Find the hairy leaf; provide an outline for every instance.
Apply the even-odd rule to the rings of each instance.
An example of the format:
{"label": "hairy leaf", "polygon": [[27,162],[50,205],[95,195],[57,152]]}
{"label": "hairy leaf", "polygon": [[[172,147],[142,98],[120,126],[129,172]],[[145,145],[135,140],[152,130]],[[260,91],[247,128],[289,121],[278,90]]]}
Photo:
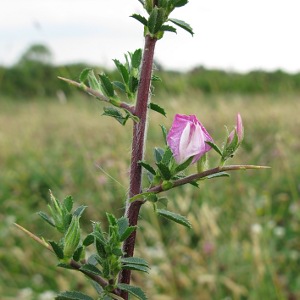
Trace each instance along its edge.
{"label": "hairy leaf", "polygon": [[41,211],[37,213],[39,214],[38,215],[45,221],[49,224],[54,227],[56,227],[55,224],[51,218],[45,213]]}
{"label": "hairy leaf", "polygon": [[91,264],[84,264],[84,265],[80,267],[80,270],[88,273],[101,276],[102,274],[102,273],[95,265]]}
{"label": "hairy leaf", "polygon": [[67,196],[63,201],[63,203],[68,212],[72,212],[71,211],[73,207],[73,200],[72,196]]}
{"label": "hairy leaf", "polygon": [[113,81],[112,84],[120,90],[125,93],[126,91],[126,87],[122,82],[118,81]]}
{"label": "hairy leaf", "polygon": [[84,248],[83,246],[79,246],[75,251],[73,255],[73,259],[76,261],[79,261],[83,252]]}
{"label": "hairy leaf", "polygon": [[128,238],[136,229],[136,226],[131,226],[130,227],[129,226],[121,236],[120,239],[121,243],[122,242]]}
{"label": "hairy leaf", "polygon": [[191,157],[181,164],[176,167],[175,170],[175,174],[184,170],[192,163],[193,157],[193,156]]}
{"label": "hairy leaf", "polygon": [[55,297],[56,300],[89,300],[93,300],[93,298],[81,292],[73,291],[65,291],[67,292],[62,292]]}
{"label": "hairy leaf", "polygon": [[164,18],[165,16],[165,9],[161,8],[157,8],[157,6],[155,6],[151,12],[148,21],[148,28],[150,33],[155,34],[159,32],[165,20]]}
{"label": "hairy leaf", "polygon": [[82,205],[80,206],[74,211],[73,216],[81,217],[82,214],[87,207],[87,206]]}
{"label": "hairy leaf", "polygon": [[164,152],[165,151],[161,148],[155,147],[154,149],[154,153],[155,159],[157,163],[161,162]]}
{"label": "hairy leaf", "polygon": [[87,235],[86,237],[83,241],[83,245],[86,247],[90,245],[94,242],[94,236],[91,234]]}
{"label": "hairy leaf", "polygon": [[155,175],[156,173],[152,166],[149,164],[143,161],[139,161],[138,164],[140,165],[152,174]]}
{"label": "hairy leaf", "polygon": [[62,259],[64,258],[64,255],[63,250],[56,242],[52,241],[48,241],[57,257],[57,258]]}
{"label": "hairy leaf", "polygon": [[114,107],[105,107],[103,108],[104,112],[103,115],[106,116],[112,117],[116,119],[120,124],[124,126],[126,123],[128,119],[128,115],[124,116],[123,115],[120,110]]}
{"label": "hairy leaf", "polygon": [[221,156],[222,156],[222,152],[220,148],[215,144],[214,143],[209,141],[205,141],[205,143],[206,143],[211,147]]}
{"label": "hairy leaf", "polygon": [[142,258],[136,257],[125,257],[121,259],[122,264],[123,263],[130,264],[142,265],[148,267],[150,266],[148,265],[147,261]]}
{"label": "hairy leaf", "polygon": [[118,70],[121,75],[124,82],[125,83],[127,84],[129,79],[129,74],[127,68],[121,63],[119,62],[121,61],[114,59],[116,60],[113,60]]}
{"label": "hairy leaf", "polygon": [[163,163],[156,163],[157,166],[163,178],[167,180],[171,179],[172,175],[170,169]]}
{"label": "hairy leaf", "polygon": [[192,27],[190,25],[183,21],[178,19],[177,19],[172,18],[168,20],[170,21],[183,29],[187,31],[192,35],[194,34]]}
{"label": "hairy leaf", "polygon": [[161,27],[161,31],[167,31],[175,33],[177,33],[176,27],[175,29],[173,26],[167,25],[162,25]]}
{"label": "hairy leaf", "polygon": [[104,93],[107,97],[114,97],[114,90],[113,85],[109,79],[105,74],[99,74],[99,76],[101,83],[102,89]]}
{"label": "hairy leaf", "polygon": [[147,26],[148,24],[148,22],[146,18],[138,14],[134,14],[130,16],[143,24],[143,25]]}
{"label": "hairy leaf", "polygon": [[157,209],[157,214],[161,216],[177,223],[185,226],[191,229],[192,227],[190,223],[187,218],[178,214],[171,212],[167,210],[161,209]]}
{"label": "hairy leaf", "polygon": [[142,49],[137,49],[132,55],[131,59],[131,63],[132,67],[138,69],[140,65],[142,58]]}
{"label": "hairy leaf", "polygon": [[148,106],[149,108],[161,114],[166,117],[166,113],[164,109],[160,106],[157,104],[151,102]]}
{"label": "hairy leaf", "polygon": [[120,283],[116,286],[121,290],[127,291],[130,294],[141,300],[147,300],[147,297],[142,289],[138,287],[126,284],[125,284]]}
{"label": "hairy leaf", "polygon": [[124,235],[124,233],[129,226],[129,223],[128,218],[123,216],[124,217],[119,218],[117,221],[119,232],[119,236],[122,236],[123,233]]}
{"label": "hairy leaf", "polygon": [[127,264],[127,263],[123,265],[122,268],[123,269],[134,270],[143,272],[148,273],[149,273],[149,268],[145,266],[141,265],[133,264]]}

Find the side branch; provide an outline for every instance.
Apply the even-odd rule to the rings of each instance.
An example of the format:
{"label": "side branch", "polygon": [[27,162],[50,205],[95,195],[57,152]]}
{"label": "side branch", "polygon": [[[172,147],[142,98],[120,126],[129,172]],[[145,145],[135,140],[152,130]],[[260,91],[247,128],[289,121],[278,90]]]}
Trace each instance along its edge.
{"label": "side branch", "polygon": [[[172,182],[173,184],[171,188],[170,189],[190,183],[194,181],[196,181],[211,175],[217,174],[222,172],[231,171],[247,170],[254,169],[266,169],[271,168],[267,166],[245,165],[227,165],[229,166],[218,167],[204,171],[204,172],[193,174],[184,178],[176,180]],[[153,187],[146,191],[148,193],[159,193],[166,190],[167,189],[164,189],[162,185],[158,185]]]}
{"label": "side branch", "polygon": [[[111,103],[110,99],[98,91],[95,90],[89,87],[82,83],[77,82],[63,77],[58,76],[59,79],[64,81],[74,86],[79,88],[89,94],[104,102]],[[132,114],[135,115],[134,112],[134,106],[130,106],[130,105],[124,102],[121,102],[117,105],[120,107],[128,111]]]}
{"label": "side branch", "polygon": [[[82,266],[82,265],[74,260],[70,260],[69,265],[73,269],[81,272],[104,288],[105,287],[109,284],[103,279],[103,278],[99,276],[80,269]],[[31,238],[42,245],[50,251],[54,253],[54,252],[51,246],[46,241],[42,239],[37,236],[20,225],[16,223],[14,223],[15,226],[30,237]]]}

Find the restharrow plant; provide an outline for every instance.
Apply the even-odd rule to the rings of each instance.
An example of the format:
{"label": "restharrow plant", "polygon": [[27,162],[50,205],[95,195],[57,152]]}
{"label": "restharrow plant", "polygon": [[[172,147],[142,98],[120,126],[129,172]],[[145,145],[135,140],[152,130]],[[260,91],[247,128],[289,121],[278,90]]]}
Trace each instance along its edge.
{"label": "restharrow plant", "polygon": [[[170,132],[162,125],[163,145],[154,149],[154,163],[144,161],[146,137],[147,112],[150,108],[166,117],[166,112],[161,106],[151,101],[151,82],[158,79],[153,73],[153,61],[156,42],[164,36],[165,32],[176,32],[174,25],[183,29],[193,35],[193,30],[186,22],[169,17],[175,9],[185,6],[188,0],[139,0],[145,11],[146,16],[133,13],[132,17],[143,25],[145,41],[144,50],[138,49],[125,55],[125,61],[113,60],[122,81],[112,81],[105,73],[97,74],[91,69],[83,69],[78,82],[64,78],[59,78],[79,88],[106,104],[103,115],[114,118],[122,125],[126,125],[130,120],[133,127],[129,190],[124,215],[117,219],[114,214],[106,212],[106,216],[108,225],[106,229],[97,221],[92,222],[91,233],[83,234],[80,224],[81,216],[87,206],[80,206],[73,211],[73,197],[66,197],[63,201],[59,201],[50,193],[49,215],[43,212],[39,212],[40,217],[61,234],[57,241],[44,241],[18,224],[17,227],[56,255],[59,267],[78,271],[82,273],[90,280],[98,295],[96,299],[128,299],[129,295],[142,300],[148,299],[142,289],[130,284],[132,271],[149,272],[148,263],[142,258],[134,257],[137,225],[141,206],[146,203],[152,204],[155,214],[191,229],[191,224],[186,217],[167,209],[168,200],[166,196],[159,196],[163,192],[187,184],[191,184],[196,187],[205,180],[227,176],[229,171],[267,168],[262,166],[244,165],[225,165],[228,159],[233,157],[240,146],[244,137],[244,130],[240,114],[238,114],[235,128],[227,135],[226,141],[222,147],[217,146],[209,133],[195,115],[176,114]],[[94,298],[80,291],[66,291],[59,294],[55,299],[73,299],[90,300]],[[208,170],[208,154],[213,149],[220,157],[220,164]],[[190,175],[186,171],[191,169],[197,162],[197,172]],[[143,181],[143,170],[148,180]]]}

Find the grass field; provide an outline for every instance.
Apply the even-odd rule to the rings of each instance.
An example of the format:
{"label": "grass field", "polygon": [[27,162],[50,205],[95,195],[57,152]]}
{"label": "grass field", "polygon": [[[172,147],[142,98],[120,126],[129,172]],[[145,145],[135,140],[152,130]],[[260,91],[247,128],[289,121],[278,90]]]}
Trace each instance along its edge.
{"label": "grass field", "polygon": [[[204,97],[200,94],[192,94],[186,97],[180,96],[171,98],[166,95],[153,100],[167,109],[168,119],[150,111],[149,138],[146,156],[148,161],[152,161],[152,148],[163,144],[159,124],[163,124],[169,129],[174,113],[196,114],[214,138],[217,144],[222,145],[226,125],[231,129],[235,122],[236,113],[240,112],[244,120],[245,132],[245,142],[232,163],[243,163],[269,165],[273,169],[232,173],[231,178],[223,178],[203,182],[199,189],[187,185],[169,193],[169,209],[187,216],[193,225],[192,231],[156,218],[150,206],[142,208],[136,255],[147,259],[152,267],[149,275],[134,276],[135,283],[143,287],[151,300],[168,300],[191,299],[210,300],[249,299],[253,300],[300,299],[300,202],[299,191],[300,181],[299,96],[217,96]],[[91,98],[77,97],[62,104],[55,100],[32,101],[28,103],[15,103],[6,99],[1,99],[0,122],[0,290],[1,299],[37,299],[41,300],[52,299],[55,292],[68,289],[81,289],[93,296],[93,290],[79,274],[66,271],[55,267],[56,259],[39,245],[30,240],[13,226],[14,221],[47,239],[53,239],[53,234],[37,215],[37,211],[46,209],[50,189],[59,199],[71,193],[77,203],[89,206],[84,216],[86,230],[90,229],[90,220],[104,221],[105,211],[122,214],[127,191],[131,125],[123,127],[114,120],[101,116],[102,104]],[[212,167],[216,157],[211,151]]]}

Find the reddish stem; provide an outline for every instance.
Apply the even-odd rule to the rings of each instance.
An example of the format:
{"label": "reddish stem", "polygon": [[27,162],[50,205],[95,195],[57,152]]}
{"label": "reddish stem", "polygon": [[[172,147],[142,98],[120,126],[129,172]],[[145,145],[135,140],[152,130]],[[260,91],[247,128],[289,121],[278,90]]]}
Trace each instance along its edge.
{"label": "reddish stem", "polygon": [[[129,198],[141,193],[142,183],[142,171],[141,166],[137,163],[142,160],[143,160],[145,143],[148,102],[151,82],[153,61],[155,45],[157,40],[147,35],[145,38],[145,42],[143,56],[139,86],[137,96],[137,100],[134,113],[139,118],[140,122],[134,123],[133,131],[132,154],[131,158],[130,181]],[[139,211],[143,201],[136,201],[132,203],[127,203],[126,208],[125,215],[129,220],[130,227],[137,225]],[[124,242],[123,249],[124,253],[126,253],[126,257],[132,257],[134,253],[136,235],[136,231],[131,234],[131,236]],[[129,270],[123,270],[120,275],[119,282],[128,284],[130,283],[131,271]],[[126,300],[128,299],[128,293],[124,291],[121,291],[121,296]]]}

